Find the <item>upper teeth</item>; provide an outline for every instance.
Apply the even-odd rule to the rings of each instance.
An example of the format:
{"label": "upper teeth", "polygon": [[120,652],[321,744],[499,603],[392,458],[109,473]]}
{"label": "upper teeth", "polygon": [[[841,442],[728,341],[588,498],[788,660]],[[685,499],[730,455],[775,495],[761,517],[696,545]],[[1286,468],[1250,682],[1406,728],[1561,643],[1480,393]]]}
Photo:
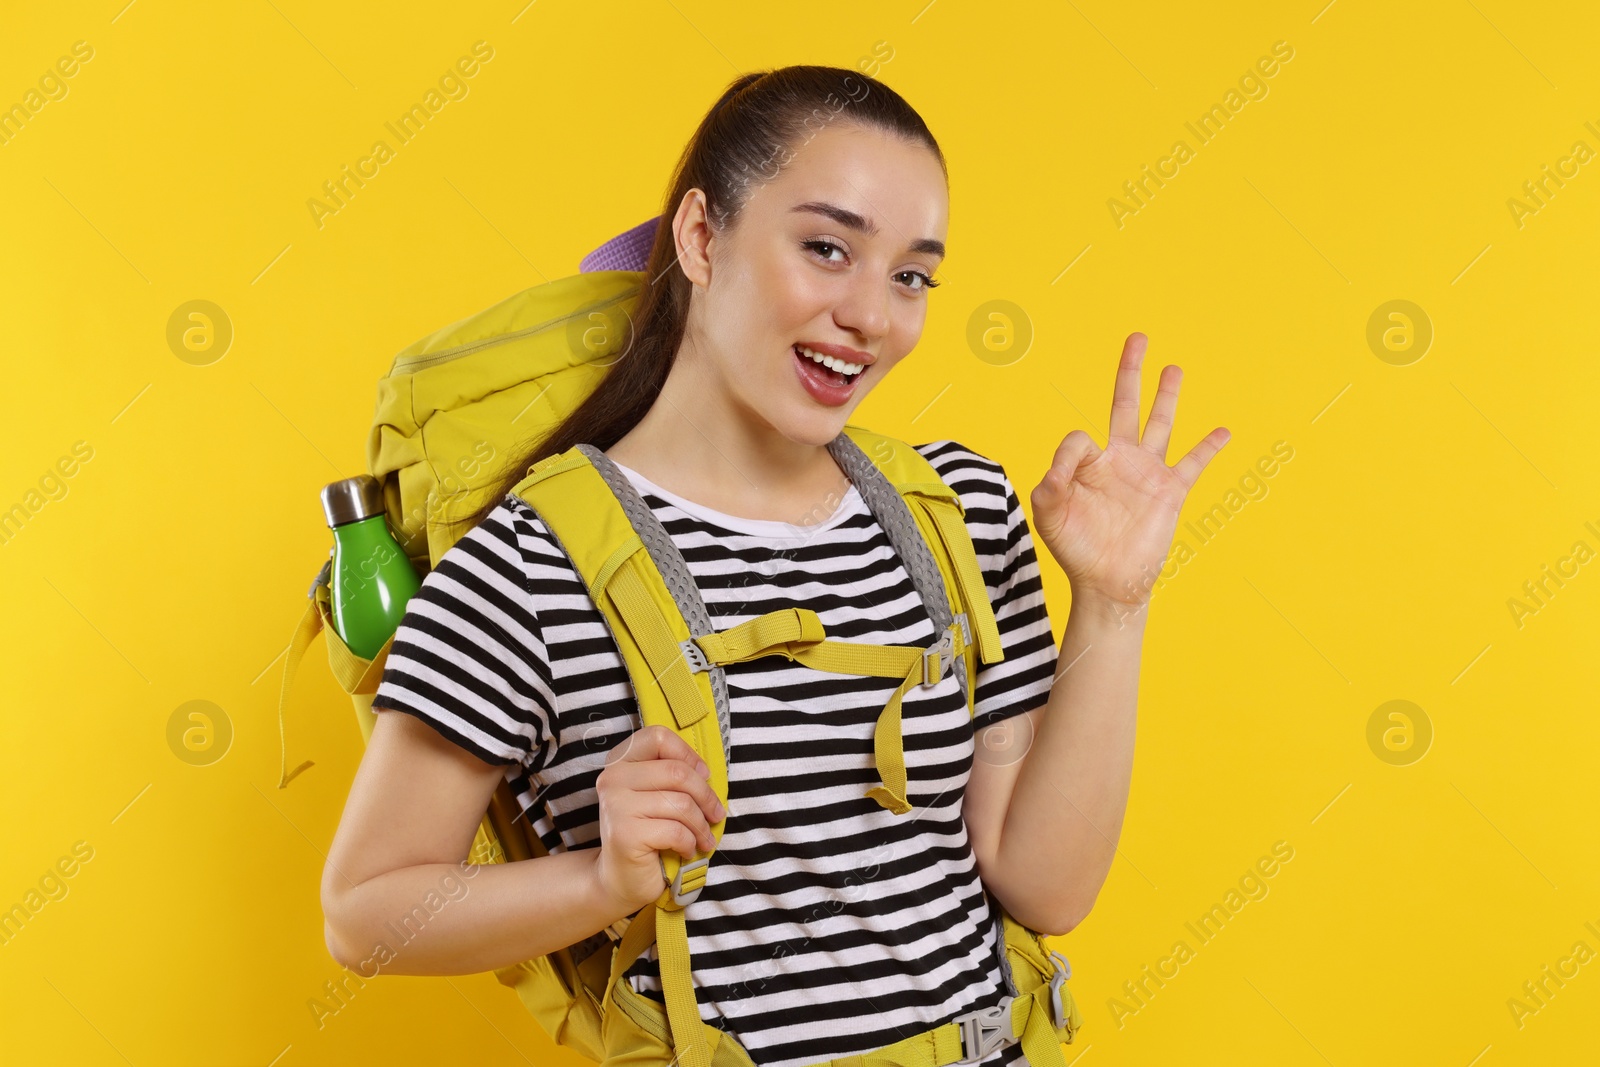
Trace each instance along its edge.
{"label": "upper teeth", "polygon": [[802,345],[796,345],[799,351],[812,360],[847,376],[853,376],[864,371],[865,367],[859,364],[852,363],[819,353]]}

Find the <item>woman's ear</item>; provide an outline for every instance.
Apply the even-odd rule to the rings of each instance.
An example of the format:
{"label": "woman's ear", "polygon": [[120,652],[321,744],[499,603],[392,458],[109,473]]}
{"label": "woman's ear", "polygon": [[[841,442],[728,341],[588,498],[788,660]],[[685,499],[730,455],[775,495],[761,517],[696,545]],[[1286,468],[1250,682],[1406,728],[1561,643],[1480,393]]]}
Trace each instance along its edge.
{"label": "woman's ear", "polygon": [[672,223],[677,251],[677,262],[693,285],[704,288],[709,287],[711,275],[710,244],[714,238],[709,224],[706,198],[703,190],[696,187],[688,190],[677,209]]}

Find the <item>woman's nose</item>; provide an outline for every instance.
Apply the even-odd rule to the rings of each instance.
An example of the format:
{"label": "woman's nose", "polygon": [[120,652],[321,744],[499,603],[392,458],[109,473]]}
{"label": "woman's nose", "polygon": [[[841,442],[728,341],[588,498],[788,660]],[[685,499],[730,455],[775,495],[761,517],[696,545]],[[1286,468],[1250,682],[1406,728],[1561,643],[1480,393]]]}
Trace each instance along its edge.
{"label": "woman's nose", "polygon": [[870,279],[864,275],[852,280],[847,296],[836,308],[835,319],[842,326],[852,330],[869,342],[883,337],[890,326],[888,281]]}

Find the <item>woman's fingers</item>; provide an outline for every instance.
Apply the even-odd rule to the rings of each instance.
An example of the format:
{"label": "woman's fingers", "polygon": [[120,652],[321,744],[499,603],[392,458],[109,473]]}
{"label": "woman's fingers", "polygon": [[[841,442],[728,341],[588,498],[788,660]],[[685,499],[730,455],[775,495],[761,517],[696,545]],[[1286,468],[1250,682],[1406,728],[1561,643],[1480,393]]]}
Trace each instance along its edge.
{"label": "woman's fingers", "polygon": [[1224,427],[1217,427],[1199,442],[1172,467],[1187,491],[1193,486],[1206,466],[1215,455],[1231,438],[1231,432]]}
{"label": "woman's fingers", "polygon": [[640,824],[655,821],[672,822],[684,830],[669,845],[652,847],[675,847],[686,841],[691,855],[696,851],[709,851],[716,846],[710,820],[695,800],[685,793],[667,789],[637,789],[620,779],[606,777],[610,771],[602,773],[597,790],[603,813],[602,837],[608,829],[614,842],[625,839],[635,850],[639,849]]}
{"label": "woman's fingers", "polygon": [[675,822],[687,831],[688,855],[693,855],[695,851],[710,852],[717,843],[708,821],[700,809],[683,794],[663,791],[636,794],[629,811],[630,817],[643,819]]}
{"label": "woman's fingers", "polygon": [[1066,510],[1063,505],[1073,487],[1077,472],[1087,457],[1098,455],[1100,451],[1086,431],[1075,429],[1066,435],[1053,456],[1050,469],[1030,496],[1037,534],[1047,542],[1053,540],[1065,524]]}
{"label": "woman's fingers", "polygon": [[1176,365],[1168,365],[1162,370],[1156,394],[1140,446],[1165,461],[1173,427],[1182,372]]}
{"label": "woman's fingers", "polygon": [[727,816],[708,780],[706,765],[687,742],[663,725],[649,725],[635,732],[606,754],[606,764],[596,778],[601,845],[597,861],[602,885],[618,899],[639,907],[661,893],[663,869],[659,854],[670,850],[686,861],[716,846],[711,826]]}
{"label": "woman's fingers", "polygon": [[1139,438],[1140,394],[1140,369],[1148,341],[1146,335],[1136,332],[1127,337],[1117,370],[1111,407],[1108,444],[1120,438],[1136,444]]}
{"label": "woman's fingers", "polygon": [[672,851],[676,853],[682,861],[687,862],[699,851],[705,851],[697,840],[697,834],[681,822],[670,818],[642,818],[638,820],[639,834],[638,841],[650,852]]}
{"label": "woman's fingers", "polygon": [[703,766],[703,762],[688,743],[667,727],[660,725],[649,725],[635,732],[607,752],[606,765],[628,761],[645,761],[657,759],[677,759],[685,761],[690,767]]}
{"label": "woman's fingers", "polygon": [[681,760],[659,759],[646,762],[632,762],[607,769],[601,773],[610,777],[613,784],[635,792],[666,792],[683,798],[685,805],[694,809],[709,823],[720,821],[726,813],[707,780]]}

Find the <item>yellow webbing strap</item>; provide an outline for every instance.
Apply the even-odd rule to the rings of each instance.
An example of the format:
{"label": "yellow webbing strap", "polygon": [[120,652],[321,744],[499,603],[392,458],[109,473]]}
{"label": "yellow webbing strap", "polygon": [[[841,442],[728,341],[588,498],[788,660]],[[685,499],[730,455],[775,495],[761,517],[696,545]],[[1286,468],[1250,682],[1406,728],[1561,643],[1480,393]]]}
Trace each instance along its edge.
{"label": "yellow webbing strap", "polygon": [[663,908],[653,903],[635,915],[614,950],[604,998],[607,1007],[614,996],[613,988],[632,963],[646,950],[651,942],[655,941],[666,1010],[676,1055],[673,1063],[682,1067],[710,1067],[711,1053],[693,989],[684,911],[678,908]]}
{"label": "yellow webbing strap", "polygon": [[676,1055],[675,1062],[683,1067],[710,1067],[711,1055],[692,982],[685,913],[682,908],[658,908],[655,922],[658,960],[667,1013],[671,1027]]}
{"label": "yellow webbing strap", "polygon": [[1016,998],[1012,1003],[1013,1032],[1018,1033],[1028,1063],[1034,1067],[1064,1067],[1065,1059],[1061,1051],[1060,1039],[1051,1021],[1048,1000],[1049,983],[1040,984],[1029,996]]}
{"label": "yellow webbing strap", "polygon": [[905,795],[907,791],[907,774],[904,760],[901,707],[903,695],[922,680],[920,658],[897,688],[878,718],[874,733],[874,756],[881,783],[870,788],[865,794],[897,816],[910,811],[912,807]]}
{"label": "yellow webbing strap", "polygon": [[675,1063],[687,1067],[709,1067],[711,1053],[693,989],[684,911],[680,908],[664,908],[653,902],[635,915],[614,950],[604,998],[608,1005],[613,996],[613,988],[628,968],[654,941],[657,945],[657,954],[666,1009],[676,1052]]}
{"label": "yellow webbing strap", "polygon": [[[912,806],[906,798],[907,784],[903,742],[901,709],[904,695],[923,681],[926,650],[912,646],[879,645],[826,640],[823,626],[817,614],[809,609],[789,608],[775,611],[723,631],[694,638],[709,662],[719,665],[740,662],[772,654],[781,654],[814,669],[847,674],[903,678],[877,719],[874,735],[875,764],[882,782],[865,793],[896,815],[908,813]],[[948,631],[953,637],[952,659],[959,661],[966,649],[960,625],[952,624]]]}
{"label": "yellow webbing strap", "polygon": [[810,645],[823,641],[826,635],[819,616],[809,609],[788,608],[771,612],[728,629],[701,636],[695,639],[710,661],[720,665],[739,662],[778,652],[791,656],[799,650],[789,647],[795,644]]}
{"label": "yellow webbing strap", "polygon": [[286,711],[293,681],[305,652],[318,634],[327,629],[326,640],[330,669],[342,690],[351,695],[375,693],[382,679],[388,653],[397,634],[392,633],[371,660],[358,657],[340,639],[327,618],[329,611],[327,585],[319,582],[313,584],[306,609],[297,625],[288,648],[280,694],[279,719],[280,743],[280,780],[278,788],[283,790],[299,774],[314,765],[314,761],[304,761],[291,772],[287,767],[286,740]]}
{"label": "yellow webbing strap", "polygon": [[610,974],[606,986],[603,1000],[609,1003],[613,988],[627,969],[648,947],[655,939],[655,922],[657,907],[653,901],[633,916],[621,939],[614,947]]}
{"label": "yellow webbing strap", "polygon": [[[947,1067],[962,1060],[965,1053],[960,1023],[952,1021],[870,1052],[821,1061],[807,1067]],[[1064,1067],[1065,1059],[1061,1051],[1060,1040],[1050,1018],[1049,985],[1044,982],[1028,994],[1016,997],[1011,1003],[1011,1024],[1018,1035],[1027,1061],[1032,1067]]]}
{"label": "yellow webbing strap", "polygon": [[297,766],[291,774],[287,768],[285,714],[293,678],[306,650],[322,628],[321,616],[315,597],[311,597],[291,639],[280,694],[279,721],[281,757],[279,789],[284,789],[295,776],[314,765],[313,761],[306,761]]}
{"label": "yellow webbing strap", "polygon": [[683,651],[674,640],[659,607],[646,589],[632,563],[618,568],[605,590],[617,607],[644,656],[657,683],[664,691],[678,727],[686,730],[710,710],[693,683]]}

